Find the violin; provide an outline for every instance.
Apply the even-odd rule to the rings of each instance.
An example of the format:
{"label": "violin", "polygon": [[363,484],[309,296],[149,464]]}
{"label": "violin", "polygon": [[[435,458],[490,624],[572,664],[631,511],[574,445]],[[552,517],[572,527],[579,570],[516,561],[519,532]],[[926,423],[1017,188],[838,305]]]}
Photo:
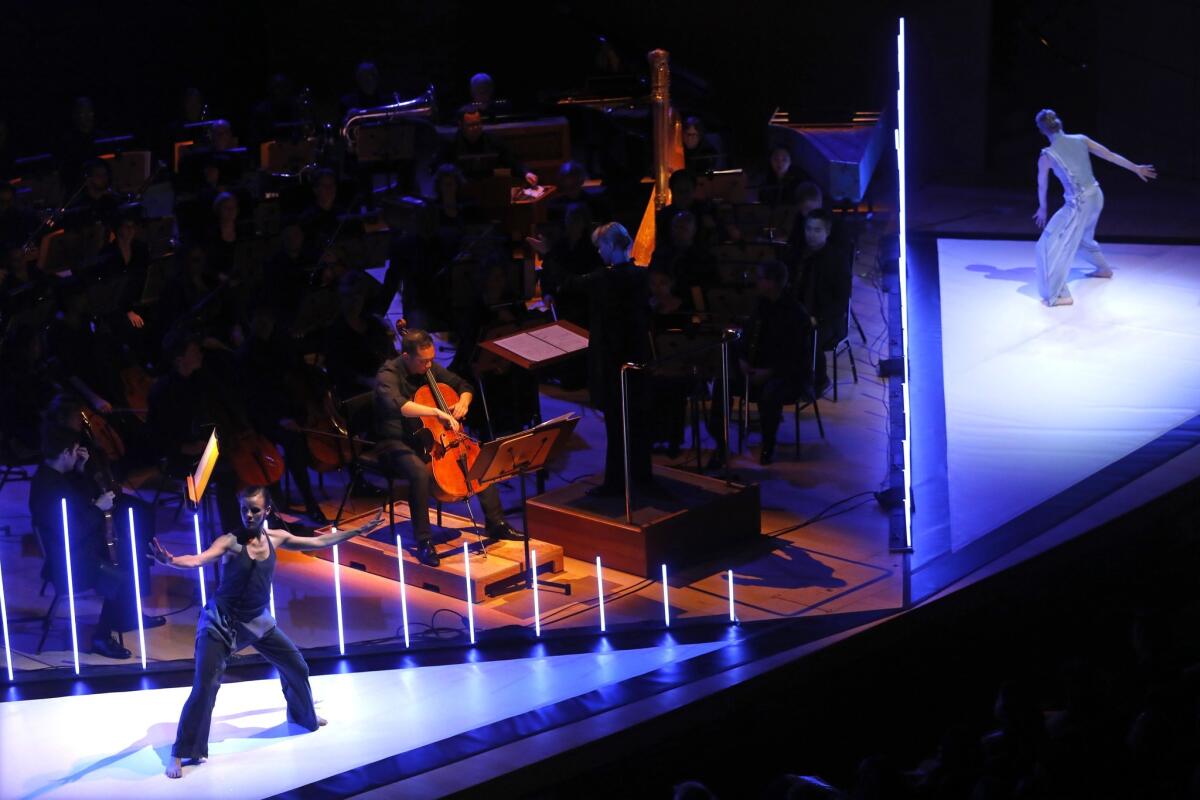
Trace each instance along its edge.
{"label": "violin", "polygon": [[[421,442],[430,458],[429,465],[432,479],[431,492],[435,498],[443,502],[461,501],[485,488],[477,481],[468,481],[467,477],[480,452],[479,442],[462,431],[454,431],[436,416],[419,417],[423,427]],[[459,399],[458,393],[449,385],[437,382],[432,371],[428,370],[425,375],[427,385],[418,389],[411,400],[417,404],[437,408],[448,415]],[[402,337],[407,332],[405,319],[397,320],[396,327]]]}

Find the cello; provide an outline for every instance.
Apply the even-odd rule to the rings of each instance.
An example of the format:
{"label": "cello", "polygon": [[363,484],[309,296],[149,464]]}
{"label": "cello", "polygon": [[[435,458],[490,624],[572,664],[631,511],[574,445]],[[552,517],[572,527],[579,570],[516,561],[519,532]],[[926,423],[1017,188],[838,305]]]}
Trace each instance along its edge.
{"label": "cello", "polygon": [[[431,494],[441,502],[458,502],[481,491],[484,487],[477,481],[468,481],[468,474],[479,454],[480,449],[478,441],[462,431],[454,431],[437,417],[419,417],[423,429],[418,436],[420,444],[430,458],[429,467],[432,479]],[[426,386],[419,388],[411,400],[419,405],[437,408],[447,415],[459,399],[458,393],[449,385],[437,382],[431,369],[425,372]],[[402,336],[407,332],[404,319],[396,321],[397,332]]]}

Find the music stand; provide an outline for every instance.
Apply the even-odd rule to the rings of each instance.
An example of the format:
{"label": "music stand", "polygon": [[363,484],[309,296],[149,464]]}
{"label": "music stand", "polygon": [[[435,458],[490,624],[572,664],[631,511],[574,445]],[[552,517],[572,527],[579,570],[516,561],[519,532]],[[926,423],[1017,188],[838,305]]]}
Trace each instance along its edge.
{"label": "music stand", "polygon": [[[513,586],[503,591],[533,587],[527,570],[531,564],[527,513],[526,475],[541,470],[552,455],[559,451],[569,439],[579,419],[572,413],[548,421],[528,430],[523,431],[482,444],[479,455],[467,475],[469,482],[477,481],[482,485],[489,485],[515,477],[519,479],[521,492],[525,563],[526,568],[515,578]],[[570,584],[537,579],[538,585],[560,589],[568,596],[571,591]]]}

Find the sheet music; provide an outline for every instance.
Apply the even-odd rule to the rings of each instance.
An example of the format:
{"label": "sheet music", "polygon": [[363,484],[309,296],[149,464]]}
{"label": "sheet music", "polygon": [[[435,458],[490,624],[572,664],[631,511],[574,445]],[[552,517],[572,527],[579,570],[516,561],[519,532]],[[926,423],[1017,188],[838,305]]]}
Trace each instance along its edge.
{"label": "sheet music", "polygon": [[563,355],[563,350],[541,339],[526,333],[519,333],[514,335],[495,340],[495,344],[518,356],[536,363]]}
{"label": "sheet music", "polygon": [[550,344],[565,353],[574,352],[588,347],[588,339],[560,325],[553,326],[533,331],[529,334]]}

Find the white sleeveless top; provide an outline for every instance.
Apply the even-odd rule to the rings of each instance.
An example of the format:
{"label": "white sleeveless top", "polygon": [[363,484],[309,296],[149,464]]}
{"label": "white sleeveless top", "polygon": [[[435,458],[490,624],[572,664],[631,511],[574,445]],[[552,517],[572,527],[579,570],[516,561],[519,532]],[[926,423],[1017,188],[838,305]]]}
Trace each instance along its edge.
{"label": "white sleeveless top", "polygon": [[1051,144],[1040,152],[1050,157],[1053,170],[1064,187],[1064,196],[1069,199],[1099,185],[1092,171],[1091,160],[1086,137],[1082,135],[1060,133],[1053,135]]}

